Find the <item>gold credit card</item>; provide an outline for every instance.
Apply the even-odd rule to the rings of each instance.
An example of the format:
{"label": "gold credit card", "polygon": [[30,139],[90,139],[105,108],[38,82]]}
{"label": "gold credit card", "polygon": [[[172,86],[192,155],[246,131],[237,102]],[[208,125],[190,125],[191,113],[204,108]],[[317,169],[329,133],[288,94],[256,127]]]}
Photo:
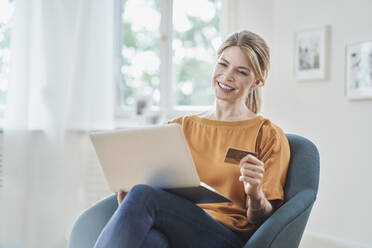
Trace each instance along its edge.
{"label": "gold credit card", "polygon": [[257,156],[257,153],[255,152],[251,152],[243,150],[230,147],[229,147],[225,156],[224,162],[229,163],[235,164],[239,165],[240,164],[240,160],[244,157],[249,154],[253,154],[251,155]]}

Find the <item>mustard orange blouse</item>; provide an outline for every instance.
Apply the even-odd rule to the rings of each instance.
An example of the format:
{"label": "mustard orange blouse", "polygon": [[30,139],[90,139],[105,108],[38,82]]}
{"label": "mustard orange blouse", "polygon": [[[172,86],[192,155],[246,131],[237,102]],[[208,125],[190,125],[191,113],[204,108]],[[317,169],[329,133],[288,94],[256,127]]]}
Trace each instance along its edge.
{"label": "mustard orange blouse", "polygon": [[248,199],[245,193],[243,183],[239,181],[240,171],[240,166],[224,162],[224,160],[228,147],[232,147],[248,151],[257,152],[259,158],[264,164],[265,169],[262,187],[264,193],[269,201],[283,201],[284,197],[283,189],[285,182],[290,156],[290,151],[288,141],[283,131],[269,120],[261,116],[258,116],[252,119],[240,121],[219,121],[202,118],[194,115],[177,118],[168,123],[177,123],[181,125],[187,141],[198,173],[201,181],[209,185],[232,200],[232,203],[197,204],[206,212],[219,222],[231,229],[242,234],[251,235],[257,227],[248,222],[246,215],[248,204]]}

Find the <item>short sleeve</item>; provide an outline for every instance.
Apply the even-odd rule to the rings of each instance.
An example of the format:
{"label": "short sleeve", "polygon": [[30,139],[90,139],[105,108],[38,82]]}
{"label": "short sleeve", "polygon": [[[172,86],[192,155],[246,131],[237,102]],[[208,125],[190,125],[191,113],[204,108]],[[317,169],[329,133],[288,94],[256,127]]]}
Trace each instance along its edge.
{"label": "short sleeve", "polygon": [[178,117],[178,118],[168,121],[168,124],[173,124],[174,123],[178,124],[182,126],[183,118],[184,117]]}
{"label": "short sleeve", "polygon": [[258,153],[258,157],[264,164],[265,169],[262,187],[262,189],[266,197],[270,201],[275,201],[279,205],[284,201],[284,188],[290,157],[290,150],[288,141],[284,133],[281,129],[270,122],[263,124],[257,137],[256,150]]}

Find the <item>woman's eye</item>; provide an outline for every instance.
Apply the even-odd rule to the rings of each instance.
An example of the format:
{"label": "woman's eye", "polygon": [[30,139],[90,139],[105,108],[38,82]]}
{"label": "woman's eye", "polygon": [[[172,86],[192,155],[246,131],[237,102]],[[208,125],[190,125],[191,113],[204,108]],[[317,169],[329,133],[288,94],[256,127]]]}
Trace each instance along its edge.
{"label": "woman's eye", "polygon": [[224,62],[219,62],[218,64],[224,67],[227,67],[227,64],[223,63]]}
{"label": "woman's eye", "polygon": [[238,71],[239,73],[245,76],[247,76],[247,73],[243,71]]}

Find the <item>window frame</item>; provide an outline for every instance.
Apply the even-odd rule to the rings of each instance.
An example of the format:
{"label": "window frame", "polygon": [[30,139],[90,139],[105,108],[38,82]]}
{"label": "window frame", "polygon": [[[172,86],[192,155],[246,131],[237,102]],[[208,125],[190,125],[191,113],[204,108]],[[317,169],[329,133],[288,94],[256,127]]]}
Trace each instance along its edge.
{"label": "window frame", "polygon": [[[2,129],[4,128],[5,121],[4,114],[5,116],[6,104],[7,103],[3,104],[0,103],[0,115],[1,113],[0,122],[0,134],[2,133]],[[10,18],[10,31],[12,34],[12,21],[14,14],[14,9],[12,15]],[[15,5],[14,1],[6,0],[9,3],[13,4],[13,10]],[[9,88],[9,76],[10,72],[9,72],[7,80],[8,80],[8,86]],[[7,96],[8,92],[8,88],[7,90],[5,93]],[[11,51],[11,47],[9,47],[10,53]]]}
{"label": "window frame", "polygon": [[[149,114],[160,114],[167,119],[186,114],[194,114],[209,110],[214,105],[175,105],[175,95],[173,91],[175,85],[174,74],[172,42],[173,38],[173,0],[160,0],[160,6],[161,20],[159,29],[160,49],[160,101],[159,106],[152,106]],[[116,93],[117,98],[116,100],[115,115],[117,119],[122,119],[134,117],[134,110],[132,106],[127,106],[123,104],[121,94],[122,90],[121,81],[122,75],[120,70],[122,63],[121,48],[122,50],[122,22],[121,18],[123,11],[123,0],[117,0],[115,8],[115,30],[117,30],[115,40],[115,45],[116,53],[115,59],[116,71],[115,79],[117,92]]]}

